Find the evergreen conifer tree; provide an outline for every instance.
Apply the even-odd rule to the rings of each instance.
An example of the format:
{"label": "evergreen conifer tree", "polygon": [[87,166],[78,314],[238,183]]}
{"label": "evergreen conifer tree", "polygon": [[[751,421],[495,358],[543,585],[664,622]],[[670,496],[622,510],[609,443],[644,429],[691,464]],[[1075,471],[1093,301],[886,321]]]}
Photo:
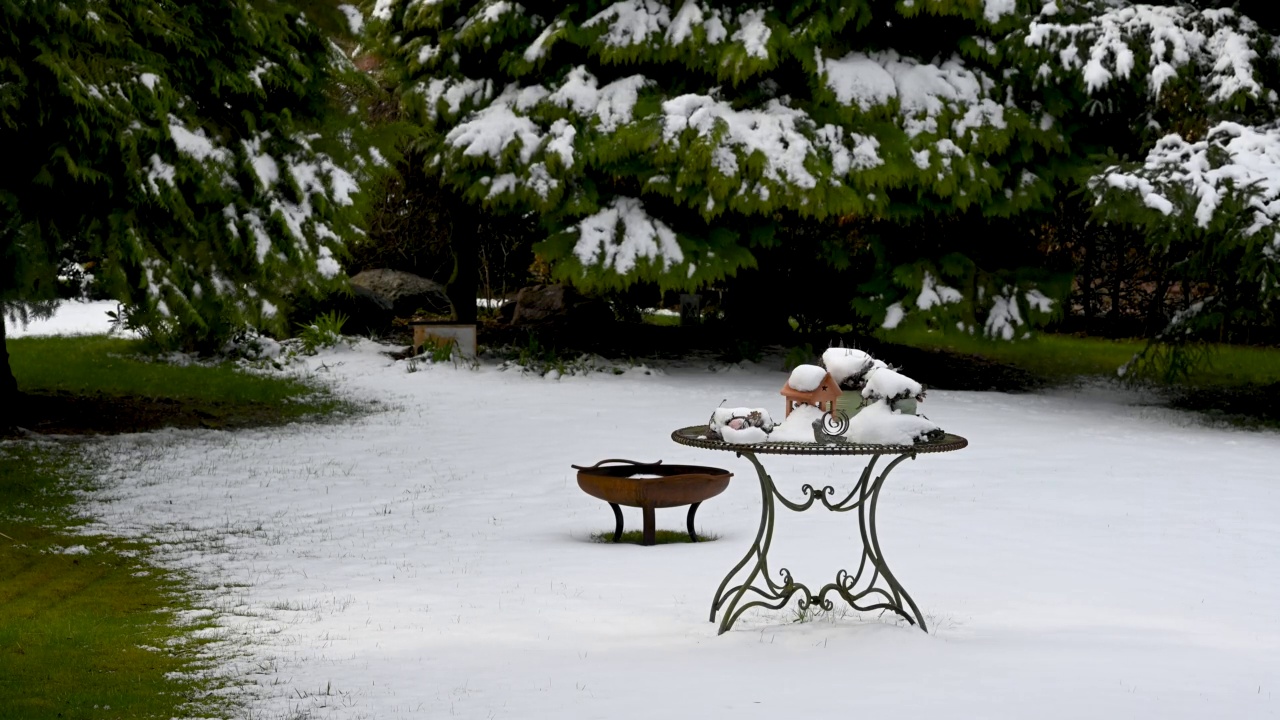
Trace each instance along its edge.
{"label": "evergreen conifer tree", "polygon": [[427,130],[420,143],[430,166],[473,202],[494,210],[535,211],[542,217],[547,237],[537,248],[559,278],[587,288],[618,288],[642,279],[669,288],[696,288],[756,263],[751,248],[770,245],[783,218],[908,220],[935,213],[975,211],[995,216],[1012,215],[1045,202],[1066,147],[1058,126],[1036,102],[1020,103],[1008,95],[994,39],[1009,31],[1019,17],[1011,0],[947,1],[817,0],[780,4],[678,0],[636,0],[568,4],[545,2],[380,0],[371,7],[383,55],[398,75],[402,96]]}
{"label": "evergreen conifer tree", "polygon": [[[1147,5],[1097,0],[1060,0],[1046,6],[1010,38],[1023,49],[1019,64],[1036,68],[1036,83],[1060,93],[1064,114],[1079,131],[1076,153],[1106,152],[1102,161],[1085,162],[1082,182],[1095,200],[1094,215],[1102,221],[1141,227],[1147,243],[1139,249],[1172,269],[1170,279],[1199,290],[1159,334],[1159,340],[1177,342],[1225,320],[1275,323],[1274,305],[1280,298],[1280,150],[1280,49],[1276,37],[1243,14],[1214,0],[1185,4]],[[1245,3],[1249,9],[1263,10],[1260,3]]]}
{"label": "evergreen conifer tree", "polygon": [[[353,83],[350,64],[314,23],[287,4],[270,0],[217,0],[195,3],[155,0],[32,2],[0,0],[0,233],[0,302],[8,306],[50,297],[63,262],[93,260],[101,287],[131,308],[131,321],[190,349],[212,348],[245,324],[278,328],[290,298],[332,286],[338,276],[342,239],[357,231],[357,178],[381,156],[370,152],[340,79]],[[14,392],[12,375],[4,362],[5,393]]]}
{"label": "evergreen conifer tree", "polygon": [[[475,203],[491,210],[539,213],[547,236],[537,249],[560,279],[585,287],[616,288],[644,279],[669,288],[695,288],[755,264],[754,248],[769,246],[784,217],[866,220],[882,227],[946,215],[1008,217],[1046,209],[1053,194],[1086,187],[1097,194],[1099,218],[1200,236],[1205,255],[1223,241],[1215,226],[1192,230],[1186,223],[1198,190],[1163,156],[1183,151],[1170,133],[1205,119],[1252,118],[1257,136],[1245,152],[1260,160],[1274,101],[1274,38],[1231,9],[1136,5],[1122,0],[808,0],[778,4],[721,0],[599,0],[574,4],[503,0],[376,0],[370,7],[379,47],[398,80],[403,99],[426,129],[419,145],[431,169]],[[948,325],[1013,338],[1035,317],[1048,317],[1069,284],[1048,282],[1038,267],[993,274],[973,263],[991,238],[973,234],[936,242],[928,257],[899,257],[892,234],[881,233],[877,255],[883,280],[867,297],[890,326],[908,316],[946,317]],[[1234,205],[1274,205],[1257,183],[1232,189]],[[1273,257],[1244,231],[1236,245],[1258,265]],[[1234,126],[1217,127],[1201,151],[1218,158],[1218,150]],[[1140,165],[1124,160],[1164,151]],[[1260,221],[1238,223],[1256,234]],[[1274,287],[1255,273],[1249,282]],[[1110,148],[1113,160],[1096,160]]]}

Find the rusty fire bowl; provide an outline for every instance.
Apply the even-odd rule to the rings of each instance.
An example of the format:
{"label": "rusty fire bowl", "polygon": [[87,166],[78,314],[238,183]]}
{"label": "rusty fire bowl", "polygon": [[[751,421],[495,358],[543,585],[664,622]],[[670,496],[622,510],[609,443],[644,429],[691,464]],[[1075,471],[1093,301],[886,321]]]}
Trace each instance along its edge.
{"label": "rusty fire bowl", "polygon": [[[588,494],[609,503],[613,508],[617,522],[614,541],[621,540],[623,522],[619,505],[643,508],[644,545],[652,545],[654,541],[654,509],[691,505],[687,522],[691,540],[698,542],[693,529],[695,513],[699,504],[723,492],[728,485],[732,475],[729,471],[716,467],[684,465],[664,465],[660,462],[644,464],[628,460],[602,460],[593,467],[575,466],[579,487]],[[612,463],[622,463],[617,465],[604,466]]]}

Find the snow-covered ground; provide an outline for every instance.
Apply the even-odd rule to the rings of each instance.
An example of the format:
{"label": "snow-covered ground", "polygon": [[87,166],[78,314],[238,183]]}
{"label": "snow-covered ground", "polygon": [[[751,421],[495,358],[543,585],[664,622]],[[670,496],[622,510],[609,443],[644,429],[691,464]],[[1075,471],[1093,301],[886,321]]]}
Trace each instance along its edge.
{"label": "snow-covered ground", "polygon": [[[483,368],[420,365],[414,373],[365,342],[307,361],[343,391],[382,402],[386,409],[349,422],[236,432],[172,431],[107,439],[106,489],[83,502],[102,532],[152,537],[163,563],[192,571],[222,631],[222,673],[248,680],[254,717],[389,718],[763,718],[862,715],[913,718],[1255,718],[1280,714],[1280,435],[1204,426],[1191,416],[1144,405],[1137,395],[1104,387],[1037,396],[931,391],[921,410],[945,429],[970,438],[969,449],[905,462],[890,476],[879,506],[880,538],[887,561],[927,617],[929,635],[891,616],[842,613],[797,623],[794,611],[748,613],[731,632],[719,637],[707,614],[716,585],[752,542],[759,517],[759,489],[749,463],[729,453],[695,450],[669,441],[671,430],[704,421],[718,404],[782,408],[783,371],[682,366],[552,380]],[[578,490],[571,466],[614,457],[714,465],[736,473],[728,490],[699,509],[699,524],[716,542],[646,547],[592,543],[589,535],[613,527],[609,508]],[[853,518],[816,509],[798,515],[781,508],[771,560],[811,586],[824,584],[851,561],[857,531]],[[856,459],[763,457],[766,466],[791,498],[807,480],[850,487]],[[681,529],[684,509],[658,510],[658,527]],[[629,528],[639,528],[639,510],[626,509]]]}
{"label": "snow-covered ground", "polygon": [[[35,319],[25,324],[4,317],[6,337],[62,335],[106,334],[111,328],[110,321],[106,313],[117,311],[118,303],[111,301],[97,301],[81,302],[63,302],[58,308],[54,317],[43,319]],[[116,331],[132,337],[137,334],[126,331]]]}

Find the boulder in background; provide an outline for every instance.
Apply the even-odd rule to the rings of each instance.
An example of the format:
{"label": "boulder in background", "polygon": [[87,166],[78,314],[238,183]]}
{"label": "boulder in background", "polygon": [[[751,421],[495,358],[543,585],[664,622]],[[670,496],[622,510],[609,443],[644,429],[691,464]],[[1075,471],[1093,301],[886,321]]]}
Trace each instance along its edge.
{"label": "boulder in background", "polygon": [[453,317],[454,310],[442,285],[434,281],[407,272],[388,269],[371,269],[358,273],[349,280],[353,288],[361,288],[383,299],[390,305],[393,315],[397,317],[410,317],[421,311],[432,314]]}
{"label": "boulder in background", "polygon": [[583,297],[567,285],[531,285],[517,292],[511,321],[513,325],[538,325],[554,323],[609,322],[615,318],[608,304],[600,300]]}

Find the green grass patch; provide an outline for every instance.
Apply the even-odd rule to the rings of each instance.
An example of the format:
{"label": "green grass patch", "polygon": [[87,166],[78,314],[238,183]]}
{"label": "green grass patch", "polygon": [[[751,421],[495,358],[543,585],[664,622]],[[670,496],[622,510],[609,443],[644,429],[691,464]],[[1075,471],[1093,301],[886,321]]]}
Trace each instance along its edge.
{"label": "green grass patch", "polygon": [[[0,443],[0,720],[103,718],[138,719],[229,715],[234,708],[211,679],[197,679],[205,666],[197,626],[179,624],[177,612],[191,609],[189,578],[151,565],[145,543],[76,533],[75,492],[93,487],[95,443],[16,440]],[[18,416],[24,427],[57,432],[112,432],[174,425],[239,426],[285,422],[350,408],[348,404],[305,382],[249,373],[230,364],[181,366],[145,360],[141,342],[92,336],[11,339],[8,343],[13,369],[23,394]]]}
{"label": "green grass patch", "polygon": [[15,337],[7,342],[14,374],[24,392],[60,391],[74,393],[100,392],[117,395],[249,403],[290,403],[300,401],[315,393],[315,389],[301,382],[249,374],[228,363],[213,366],[173,364],[147,361],[141,341],[98,336]]}
{"label": "green grass patch", "polygon": [[[71,398],[84,402],[62,409],[62,417],[94,415],[94,407],[82,404],[94,400],[111,408],[127,421],[136,420],[138,424],[123,423],[117,430],[148,429],[168,423],[179,426],[235,427],[281,423],[354,408],[318,386],[298,380],[252,374],[230,363],[181,365],[148,360],[141,341],[98,336],[59,336],[10,339],[8,344],[13,372],[21,391],[34,398],[28,413],[36,416],[23,426],[42,431],[40,415],[49,413],[41,406]],[[65,431],[55,417],[51,431]],[[111,427],[93,429],[97,431],[112,431]]]}
{"label": "green grass patch", "polygon": [[[682,531],[655,529],[655,545],[667,544],[691,543],[688,533],[683,530]],[[628,544],[641,545],[643,540],[643,534],[642,530],[623,531],[621,540],[616,544]],[[590,539],[594,542],[613,544],[614,530],[593,533]],[[698,542],[708,542],[718,540],[720,536],[713,534],[705,534],[698,532]]]}
{"label": "green grass patch", "polygon": [[644,313],[641,320],[646,324],[667,327],[677,327],[681,325],[681,320],[680,316],[676,314],[658,313]]}
{"label": "green grass patch", "polygon": [[[9,442],[0,447],[0,608],[0,718],[28,720],[94,718],[146,719],[219,714],[228,706],[210,700],[211,682],[187,679],[202,668],[191,626],[178,627],[174,612],[188,608],[179,579],[147,563],[145,547],[121,540],[75,535],[72,529],[81,522],[72,516],[73,490],[91,483],[91,468],[79,446]],[[66,554],[66,548],[87,547],[88,553]]]}
{"label": "green grass patch", "polygon": [[[939,349],[979,356],[1018,367],[1051,380],[1063,380],[1084,376],[1116,378],[1118,369],[1147,346],[1143,340],[1114,340],[1063,335],[1041,334],[1025,340],[998,341],[966,334],[933,332],[921,329],[903,329],[878,333],[882,341],[927,349]],[[1280,349],[1224,345],[1210,345],[1204,361],[1191,372],[1187,379],[1188,385],[1204,387],[1233,387],[1245,385],[1264,385],[1280,382]]]}

